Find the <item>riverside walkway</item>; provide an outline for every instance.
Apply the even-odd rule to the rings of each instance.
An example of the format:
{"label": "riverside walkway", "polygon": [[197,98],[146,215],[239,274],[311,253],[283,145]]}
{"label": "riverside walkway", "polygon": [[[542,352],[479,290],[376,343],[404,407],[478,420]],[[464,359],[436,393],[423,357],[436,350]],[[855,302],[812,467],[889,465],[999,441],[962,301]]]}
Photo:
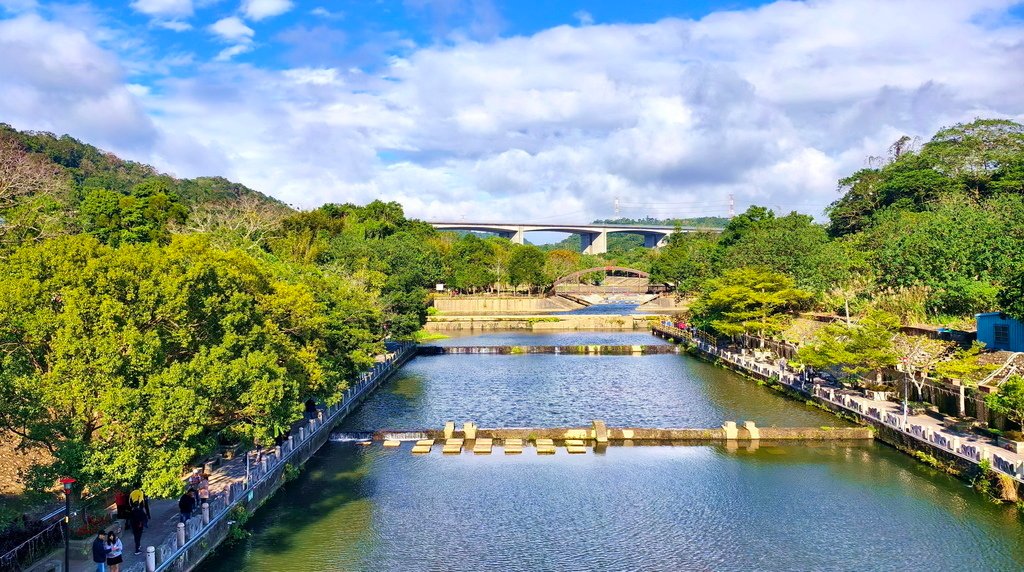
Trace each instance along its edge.
{"label": "riverside walkway", "polygon": [[[290,438],[281,445],[259,453],[252,451],[224,463],[212,471],[210,478],[211,500],[207,510],[200,511],[183,526],[178,525],[177,499],[150,500],[152,517],[149,528],[143,534],[144,551],[136,556],[130,531],[118,534],[124,546],[124,561],[121,572],[157,572],[192,569],[226,537],[233,522],[232,515],[239,506],[250,513],[271,496],[282,483],[285,465],[300,466],[329,438],[330,431],[367,396],[409,359],[416,355],[417,344],[406,343],[377,363],[373,369],[361,375],[344,393],[342,402],[319,411],[319,416],[311,420],[295,423]],[[69,570],[73,572],[95,572],[96,566],[91,562],[90,537],[86,542],[73,545]],[[63,563],[63,548],[27,569],[42,572],[61,570]],[[114,525],[118,531],[122,528],[123,521]]]}
{"label": "riverside walkway", "polygon": [[886,400],[872,399],[859,395],[856,391],[831,387],[807,381],[802,374],[777,364],[756,359],[752,356],[734,352],[716,346],[708,341],[695,337],[691,331],[665,325],[654,325],[651,332],[661,337],[691,344],[706,356],[719,359],[729,367],[760,379],[777,381],[784,386],[814,400],[850,415],[867,424],[888,429],[916,443],[976,465],[988,460],[992,468],[1024,484],[1024,455],[1013,452],[995,444],[989,439],[979,435],[946,427],[938,420],[927,415],[905,415],[900,404]]}

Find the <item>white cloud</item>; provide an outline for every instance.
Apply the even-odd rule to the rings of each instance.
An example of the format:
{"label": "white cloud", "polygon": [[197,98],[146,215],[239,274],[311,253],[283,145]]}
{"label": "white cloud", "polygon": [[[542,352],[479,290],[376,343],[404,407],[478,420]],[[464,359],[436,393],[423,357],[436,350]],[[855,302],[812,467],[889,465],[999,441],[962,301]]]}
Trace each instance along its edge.
{"label": "white cloud", "polygon": [[0,0],[0,9],[15,13],[20,13],[35,10],[38,6],[37,0]]}
{"label": "white cloud", "polygon": [[246,25],[242,20],[235,16],[231,16],[219,20],[210,26],[210,30],[222,39],[230,41],[246,41],[251,39],[254,35],[254,30]]}
{"label": "white cloud", "polygon": [[193,4],[192,0],[136,0],[130,4],[133,9],[139,12],[150,16],[171,18],[191,16],[193,12]]}
{"label": "white cloud", "polygon": [[0,100],[0,119],[22,129],[46,130],[73,135],[112,150],[143,157],[148,153],[158,135],[125,81],[124,72],[115,55],[99,47],[90,39],[91,35],[58,22],[47,21],[33,13],[0,21],[0,90],[4,95]]}
{"label": "white cloud", "polygon": [[287,12],[293,8],[293,3],[289,0],[243,0],[241,10],[247,18],[257,21],[270,17],[280,15]]}
{"label": "white cloud", "polygon": [[[486,41],[458,41],[401,52],[382,70],[354,70],[313,62],[299,63],[291,70],[261,69],[254,64],[211,63],[185,78],[167,78],[149,91],[126,87],[115,58],[79,37],[50,31],[37,34],[56,44],[18,45],[10,54],[31,53],[39,60],[25,66],[2,53],[10,36],[0,29],[0,113],[13,108],[24,126],[83,134],[117,131],[86,116],[105,104],[117,111],[115,125],[140,133],[133,157],[182,175],[222,174],[294,204],[314,206],[326,201],[399,200],[414,216],[523,219],[561,217],[577,221],[610,216],[613,198],[620,197],[626,216],[691,216],[726,213],[728,195],[735,195],[739,211],[751,203],[816,213],[835,198],[835,179],[862,166],[866,155],[878,155],[901,134],[928,136],[942,126],[984,115],[1024,120],[1024,100],[1020,95],[1023,26],[1011,21],[992,27],[989,13],[1009,4],[1009,0],[943,1],[819,0],[775,3],[757,9],[715,14],[699,21],[668,19],[645,25],[562,26],[532,35]],[[210,27],[227,44],[218,59],[225,61],[251,48],[254,31],[238,18],[226,18]],[[75,103],[83,92],[97,102],[70,114],[37,94],[52,91]],[[150,119],[138,111],[135,98],[144,102]]]}
{"label": "white cloud", "polygon": [[228,61],[238,55],[249,52],[252,48],[251,44],[245,43],[243,44],[238,44],[221,50],[215,57],[215,61],[221,62]]}
{"label": "white cloud", "polygon": [[192,29],[192,25],[187,22],[179,20],[167,20],[156,22],[156,26],[178,32],[188,31]]}
{"label": "white cloud", "polygon": [[579,10],[572,15],[578,21],[580,25],[584,26],[588,26],[594,24],[594,19],[591,13],[585,10]]}

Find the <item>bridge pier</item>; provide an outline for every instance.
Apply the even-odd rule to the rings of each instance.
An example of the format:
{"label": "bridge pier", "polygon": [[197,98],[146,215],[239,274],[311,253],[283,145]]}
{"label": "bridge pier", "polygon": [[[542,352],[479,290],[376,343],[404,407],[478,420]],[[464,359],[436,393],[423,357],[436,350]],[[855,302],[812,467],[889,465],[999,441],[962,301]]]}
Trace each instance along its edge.
{"label": "bridge pier", "polygon": [[644,236],[644,246],[647,248],[660,248],[664,246],[667,242],[668,235],[646,234]]}
{"label": "bridge pier", "polygon": [[508,239],[515,244],[521,245],[525,245],[525,238],[523,229],[520,227],[519,229],[513,232],[500,232],[497,234],[503,238]]}
{"label": "bridge pier", "polygon": [[595,233],[580,233],[581,239],[582,253],[594,255],[607,253],[607,231],[602,231]]}

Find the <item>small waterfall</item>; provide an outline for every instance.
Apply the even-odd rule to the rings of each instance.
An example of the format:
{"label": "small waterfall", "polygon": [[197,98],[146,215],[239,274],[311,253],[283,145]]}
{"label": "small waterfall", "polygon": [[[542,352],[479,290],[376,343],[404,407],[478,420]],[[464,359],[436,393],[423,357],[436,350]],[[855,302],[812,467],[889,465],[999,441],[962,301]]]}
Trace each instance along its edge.
{"label": "small waterfall", "polygon": [[384,436],[388,439],[403,441],[416,441],[431,438],[426,432],[389,432]]}
{"label": "small waterfall", "polygon": [[374,433],[370,431],[365,431],[363,432],[336,432],[331,434],[330,440],[336,442],[356,442],[372,440]]}

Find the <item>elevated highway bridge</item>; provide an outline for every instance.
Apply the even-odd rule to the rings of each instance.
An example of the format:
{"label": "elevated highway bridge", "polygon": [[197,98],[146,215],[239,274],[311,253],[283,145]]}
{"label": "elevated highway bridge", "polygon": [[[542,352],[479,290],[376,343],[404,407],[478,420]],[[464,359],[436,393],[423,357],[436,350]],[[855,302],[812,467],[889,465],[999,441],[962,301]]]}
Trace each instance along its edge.
{"label": "elevated highway bridge", "polygon": [[607,238],[609,234],[618,233],[638,234],[643,236],[645,241],[644,246],[650,248],[656,248],[664,245],[668,236],[676,232],[722,232],[717,228],[653,226],[613,225],[605,224],[597,225],[506,223],[480,223],[464,222],[428,222],[438,230],[468,231],[493,233],[506,238],[517,244],[525,244],[525,232],[560,232],[580,235],[583,254],[602,254],[607,252]]}

